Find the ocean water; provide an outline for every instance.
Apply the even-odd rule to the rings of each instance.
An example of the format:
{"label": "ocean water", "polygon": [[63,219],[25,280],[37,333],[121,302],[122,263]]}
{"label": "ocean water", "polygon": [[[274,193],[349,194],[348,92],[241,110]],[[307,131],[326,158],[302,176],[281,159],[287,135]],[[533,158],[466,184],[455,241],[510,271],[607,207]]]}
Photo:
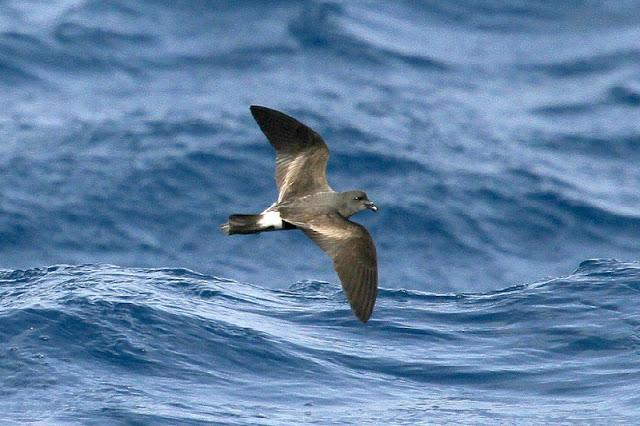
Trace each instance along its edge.
{"label": "ocean water", "polygon": [[[0,415],[8,424],[170,424],[207,422],[241,424],[351,423],[355,424],[480,423],[635,423],[640,416],[640,93],[640,1],[528,1],[466,0],[459,2],[407,1],[239,1],[0,0]],[[369,229],[378,247],[381,291],[373,319],[363,327],[351,316],[328,258],[298,231],[225,238],[216,228],[231,213],[257,213],[276,199],[272,150],[247,111],[251,103],[282,109],[318,130],[330,147],[329,181],[338,190],[364,188],[381,210],[353,217]]]}
{"label": "ocean water", "polygon": [[318,281],[303,281],[284,289],[270,289],[201,274],[185,269],[139,269],[102,265],[60,266],[0,273],[0,390],[3,421],[102,424],[167,424],[208,422],[236,424],[316,424],[515,423],[635,423],[640,415],[640,308],[636,302],[640,294],[640,264],[611,261],[586,261],[570,276],[490,292],[449,294],[386,289],[380,291],[375,318],[363,327],[354,320],[337,285]]}

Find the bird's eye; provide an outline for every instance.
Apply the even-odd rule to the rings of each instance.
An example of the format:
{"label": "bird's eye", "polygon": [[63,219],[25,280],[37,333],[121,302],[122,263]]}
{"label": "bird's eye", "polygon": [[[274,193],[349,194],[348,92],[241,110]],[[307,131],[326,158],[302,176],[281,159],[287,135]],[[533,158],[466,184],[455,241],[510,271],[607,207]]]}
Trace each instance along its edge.
{"label": "bird's eye", "polygon": [[363,199],[362,197],[358,196],[357,196],[353,198],[354,200],[359,201]]}

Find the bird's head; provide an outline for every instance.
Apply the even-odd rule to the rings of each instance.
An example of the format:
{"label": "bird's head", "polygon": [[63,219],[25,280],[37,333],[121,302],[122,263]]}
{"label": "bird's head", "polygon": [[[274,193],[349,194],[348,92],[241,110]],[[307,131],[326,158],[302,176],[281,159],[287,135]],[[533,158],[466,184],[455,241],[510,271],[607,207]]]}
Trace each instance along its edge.
{"label": "bird's head", "polygon": [[369,209],[377,213],[378,207],[373,202],[368,199],[367,194],[363,191],[355,190],[341,193],[341,201],[339,211],[344,217],[349,217],[363,210]]}

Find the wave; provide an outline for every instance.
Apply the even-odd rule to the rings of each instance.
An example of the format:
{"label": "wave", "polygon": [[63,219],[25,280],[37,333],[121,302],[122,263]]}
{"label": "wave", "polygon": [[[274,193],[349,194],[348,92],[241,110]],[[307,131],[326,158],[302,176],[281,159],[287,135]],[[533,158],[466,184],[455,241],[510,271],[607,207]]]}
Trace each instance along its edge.
{"label": "wave", "polygon": [[634,49],[628,49],[609,53],[571,59],[562,62],[534,65],[529,66],[534,70],[546,72],[558,78],[572,78],[596,74],[609,73],[620,68],[625,68],[637,63],[640,58],[640,50]]}
{"label": "wave", "polygon": [[[386,65],[391,61],[398,62],[424,69],[443,71],[449,70],[450,65],[429,55],[423,50],[416,50],[415,45],[411,46],[405,43],[388,43],[385,36],[393,35],[394,29],[386,23],[384,17],[374,13],[369,13],[363,9],[350,10],[344,5],[334,3],[306,1],[298,17],[290,21],[288,26],[290,33],[298,43],[306,47],[313,47],[331,51],[350,60],[358,60],[378,65]],[[412,24],[408,21],[404,21],[405,29]]]}
{"label": "wave", "polygon": [[[150,417],[159,422],[199,420],[218,421],[244,410],[237,421],[248,421],[259,412],[278,422],[290,419],[289,403],[309,413],[310,418],[321,418],[329,407],[345,419],[355,420],[347,409],[383,399],[393,409],[373,412],[386,422],[402,421],[407,415],[396,404],[438,399],[444,405],[430,408],[433,419],[448,419],[451,399],[462,392],[475,403],[470,411],[454,410],[463,420],[501,418],[500,409],[481,410],[481,403],[498,402],[519,410],[523,420],[549,414],[564,402],[606,400],[612,415],[630,419],[637,414],[636,398],[625,390],[639,383],[638,303],[632,303],[640,294],[640,264],[590,259],[569,276],[483,293],[438,294],[407,290],[381,289],[374,317],[365,327],[354,320],[338,286],[326,282],[304,281],[282,290],[272,290],[176,268],[144,269],[91,264],[75,266],[62,265],[26,270],[0,271],[0,342],[0,369],[11,373],[0,378],[3,390],[2,411],[17,421],[27,418],[15,410],[19,400],[61,393],[67,396],[64,404],[49,396],[31,406],[30,419],[60,421],[72,411],[79,418],[92,418],[98,411],[107,418],[131,420]],[[552,405],[529,406],[529,397]],[[241,394],[243,398],[228,406],[228,399]],[[174,389],[192,389],[184,394],[175,394]]]}

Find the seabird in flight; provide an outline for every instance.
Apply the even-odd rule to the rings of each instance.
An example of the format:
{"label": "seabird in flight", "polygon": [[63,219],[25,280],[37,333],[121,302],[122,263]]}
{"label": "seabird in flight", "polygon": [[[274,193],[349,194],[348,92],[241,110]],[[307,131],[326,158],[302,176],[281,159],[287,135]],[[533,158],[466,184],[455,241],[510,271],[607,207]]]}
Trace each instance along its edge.
{"label": "seabird in flight", "polygon": [[220,228],[226,234],[250,234],[268,231],[300,229],[310,238],[331,258],[353,312],[360,321],[366,322],[372,314],[377,294],[378,281],[376,248],[368,231],[361,225],[348,219],[353,215],[365,209],[377,211],[377,206],[369,200],[365,191],[357,190],[336,193],[327,183],[326,172],[329,151],[324,141],[315,131],[293,118],[281,112],[268,108],[254,105],[250,107],[252,115],[276,152],[276,182],[279,195],[276,202],[259,214],[233,214]]}

